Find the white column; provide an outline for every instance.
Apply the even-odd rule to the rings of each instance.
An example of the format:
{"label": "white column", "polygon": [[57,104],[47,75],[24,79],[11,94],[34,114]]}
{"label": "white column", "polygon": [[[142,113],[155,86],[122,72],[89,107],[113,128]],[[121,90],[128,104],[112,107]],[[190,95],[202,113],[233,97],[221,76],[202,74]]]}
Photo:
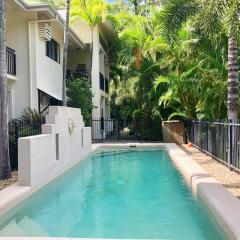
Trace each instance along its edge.
{"label": "white column", "polygon": [[100,102],[101,95],[100,97],[100,90],[99,71],[99,51],[100,47],[99,40],[99,32],[97,27],[95,27],[93,31],[93,50],[92,69],[91,75],[93,98],[93,107],[94,105],[92,116],[93,119],[100,119],[101,115]]}
{"label": "white column", "polygon": [[38,28],[37,22],[32,21],[34,22],[29,22],[28,28],[29,34],[29,69],[30,89],[30,107],[35,109],[38,110],[38,93],[37,88],[36,69],[36,50],[38,46],[37,45],[37,26]]}

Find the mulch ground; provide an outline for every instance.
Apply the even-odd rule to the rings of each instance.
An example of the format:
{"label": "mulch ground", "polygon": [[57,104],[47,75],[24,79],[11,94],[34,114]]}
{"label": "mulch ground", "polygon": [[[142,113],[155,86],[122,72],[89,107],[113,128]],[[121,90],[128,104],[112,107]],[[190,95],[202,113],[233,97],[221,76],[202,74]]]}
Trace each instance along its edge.
{"label": "mulch ground", "polygon": [[17,182],[18,176],[18,175],[17,171],[13,171],[11,176],[12,177],[4,180],[0,180],[0,190],[1,190]]}

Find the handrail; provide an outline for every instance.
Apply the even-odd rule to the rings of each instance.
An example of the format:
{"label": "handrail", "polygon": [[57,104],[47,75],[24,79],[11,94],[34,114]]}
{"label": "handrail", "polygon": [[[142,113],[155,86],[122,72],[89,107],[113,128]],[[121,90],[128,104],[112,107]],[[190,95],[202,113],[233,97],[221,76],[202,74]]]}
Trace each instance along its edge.
{"label": "handrail", "polygon": [[40,114],[42,114],[48,109],[50,105],[47,105],[44,109],[40,111]]}
{"label": "handrail", "polygon": [[78,78],[83,79],[84,79],[90,82],[91,85],[90,76],[90,70],[80,70],[72,69],[68,69],[67,72],[67,79],[69,80]]}
{"label": "handrail", "polygon": [[212,121],[214,122],[208,121],[204,121],[194,120],[191,122],[195,123],[210,124],[216,125],[231,126],[240,126],[240,123],[226,122],[220,122]]}

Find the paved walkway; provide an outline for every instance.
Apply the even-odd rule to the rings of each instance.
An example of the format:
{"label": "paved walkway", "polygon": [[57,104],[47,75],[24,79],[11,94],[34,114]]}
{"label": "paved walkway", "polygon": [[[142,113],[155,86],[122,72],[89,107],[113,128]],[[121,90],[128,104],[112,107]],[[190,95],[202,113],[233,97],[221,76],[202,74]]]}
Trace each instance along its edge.
{"label": "paved walkway", "polygon": [[224,165],[216,161],[216,160],[209,156],[203,153],[197,149],[193,147],[189,147],[186,145],[181,145],[181,148],[195,160],[196,162],[219,182],[223,184],[232,194],[240,199],[240,174],[237,173],[233,171],[231,171]]}

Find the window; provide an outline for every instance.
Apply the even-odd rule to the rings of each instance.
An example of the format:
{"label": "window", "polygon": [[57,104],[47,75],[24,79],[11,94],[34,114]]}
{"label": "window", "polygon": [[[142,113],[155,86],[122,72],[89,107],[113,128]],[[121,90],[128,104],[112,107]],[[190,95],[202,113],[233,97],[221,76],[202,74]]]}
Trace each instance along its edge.
{"label": "window", "polygon": [[53,60],[59,63],[60,63],[60,46],[55,40],[51,39],[50,41],[46,41],[46,56],[47,56]]}

